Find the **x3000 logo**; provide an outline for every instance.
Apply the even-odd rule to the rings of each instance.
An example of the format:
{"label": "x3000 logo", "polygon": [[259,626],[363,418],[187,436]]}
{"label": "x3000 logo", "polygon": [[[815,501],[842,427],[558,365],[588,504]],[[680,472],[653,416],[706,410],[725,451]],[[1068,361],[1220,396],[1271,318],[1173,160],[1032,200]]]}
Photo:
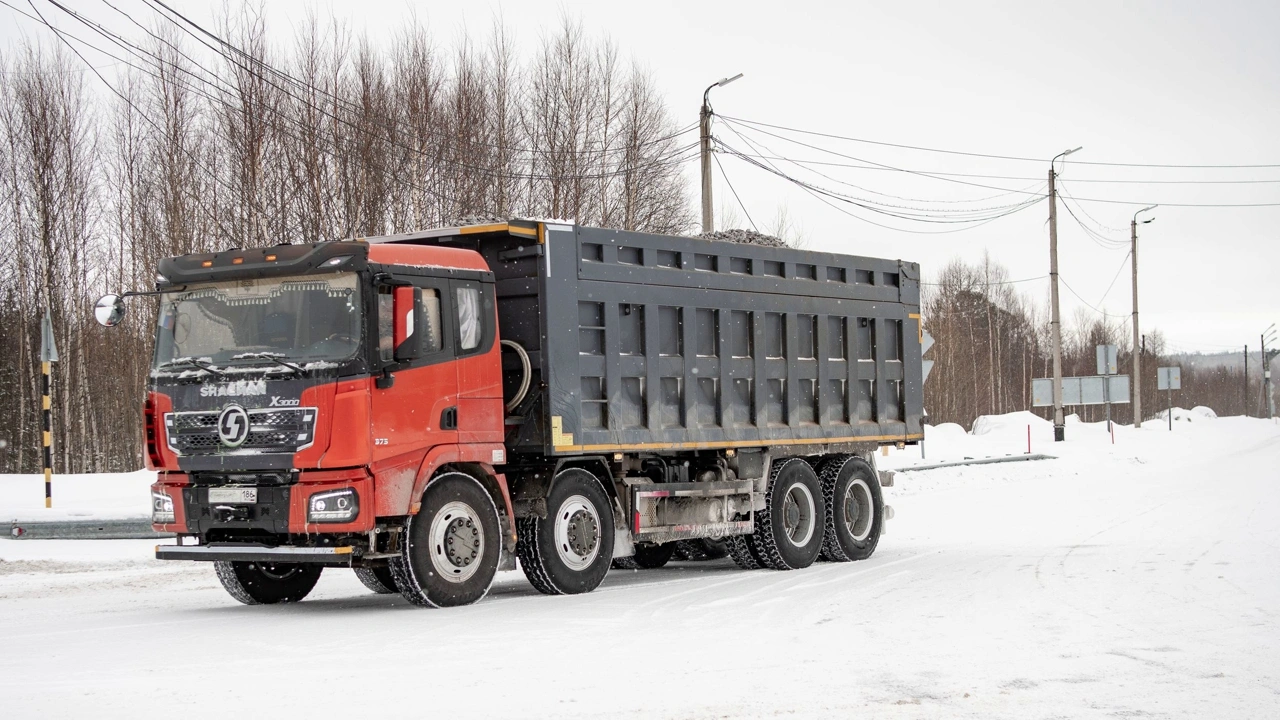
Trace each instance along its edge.
{"label": "x3000 logo", "polygon": [[232,404],[226,407],[219,415],[217,425],[218,435],[221,441],[225,446],[233,448],[238,447],[244,443],[248,436],[250,426],[248,414],[242,406]]}

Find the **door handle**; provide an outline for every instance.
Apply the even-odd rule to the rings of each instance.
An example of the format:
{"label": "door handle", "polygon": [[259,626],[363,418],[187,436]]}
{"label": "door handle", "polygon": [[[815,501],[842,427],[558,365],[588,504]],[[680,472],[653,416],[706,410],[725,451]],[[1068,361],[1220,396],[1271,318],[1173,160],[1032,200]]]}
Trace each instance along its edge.
{"label": "door handle", "polygon": [[445,409],[442,413],[440,424],[441,429],[446,430],[457,430],[457,407],[453,406]]}

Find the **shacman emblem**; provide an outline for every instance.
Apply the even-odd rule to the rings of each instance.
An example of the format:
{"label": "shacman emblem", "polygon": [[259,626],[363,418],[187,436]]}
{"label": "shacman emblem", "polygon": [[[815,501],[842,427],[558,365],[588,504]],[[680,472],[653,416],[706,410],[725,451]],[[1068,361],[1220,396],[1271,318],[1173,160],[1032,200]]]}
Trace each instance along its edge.
{"label": "shacman emblem", "polygon": [[244,443],[249,433],[249,417],[244,408],[238,405],[230,405],[225,408],[218,417],[218,434],[221,441],[225,446],[233,448],[238,447]]}

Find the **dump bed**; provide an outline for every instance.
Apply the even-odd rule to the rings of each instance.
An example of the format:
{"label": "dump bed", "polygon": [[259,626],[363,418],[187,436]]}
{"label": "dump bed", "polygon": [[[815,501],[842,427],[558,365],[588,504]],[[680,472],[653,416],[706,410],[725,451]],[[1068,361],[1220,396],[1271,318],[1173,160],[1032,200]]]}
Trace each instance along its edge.
{"label": "dump bed", "polygon": [[[533,374],[529,395],[508,417],[508,448],[514,453],[556,455],[749,447],[812,446],[812,453],[923,439],[918,263],[549,223],[514,222],[407,236],[394,241],[436,243],[477,250],[485,259],[496,277],[500,338],[517,342],[529,353]],[[520,383],[522,366],[516,353],[504,353],[504,373],[509,398]]]}

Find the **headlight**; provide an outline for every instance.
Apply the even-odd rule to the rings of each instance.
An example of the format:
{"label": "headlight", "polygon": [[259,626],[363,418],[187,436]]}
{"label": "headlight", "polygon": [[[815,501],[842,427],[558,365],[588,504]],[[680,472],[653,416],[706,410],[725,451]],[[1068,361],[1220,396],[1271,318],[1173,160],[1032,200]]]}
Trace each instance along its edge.
{"label": "headlight", "polygon": [[170,524],[175,522],[175,517],[174,506],[172,498],[165,493],[151,492],[152,500],[152,520],[153,524]]}
{"label": "headlight", "polygon": [[347,523],[355,520],[359,512],[358,494],[352,487],[346,489],[322,492],[314,494],[309,498],[307,515],[308,523]]}

